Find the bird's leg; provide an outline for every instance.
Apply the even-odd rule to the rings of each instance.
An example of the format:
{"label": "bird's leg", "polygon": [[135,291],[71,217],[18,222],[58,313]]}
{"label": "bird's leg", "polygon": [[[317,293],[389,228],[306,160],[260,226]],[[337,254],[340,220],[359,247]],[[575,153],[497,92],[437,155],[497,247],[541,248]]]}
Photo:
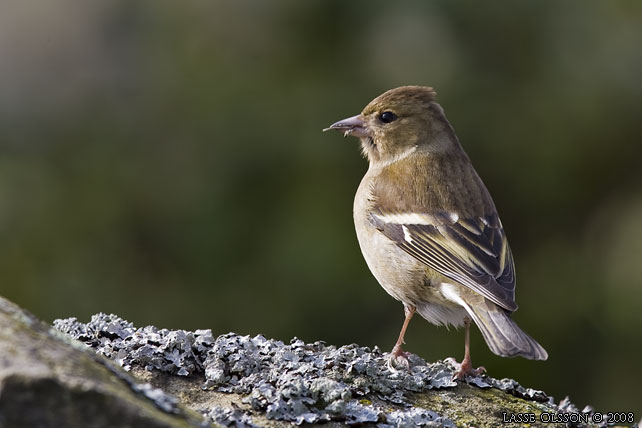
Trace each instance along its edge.
{"label": "bird's leg", "polygon": [[397,357],[403,354],[402,345],[405,344],[404,337],[409,323],[415,312],[415,307],[413,306],[404,305],[405,319],[397,341],[393,348],[392,353],[395,357]]}
{"label": "bird's leg", "polygon": [[416,310],[415,306],[404,304],[405,319],[397,341],[392,350],[387,365],[391,371],[396,371],[394,364],[396,363],[406,368],[409,368],[409,363],[407,357],[408,353],[404,352],[401,345],[405,344],[404,338],[408,325]]}
{"label": "bird's leg", "polygon": [[454,363],[459,366],[458,370],[454,373],[453,379],[457,379],[461,380],[464,379],[465,375],[477,376],[482,374],[486,372],[486,370],[483,366],[476,369],[473,369],[471,361],[470,352],[470,319],[466,318],[464,322],[466,330],[465,331],[465,354],[461,364]]}

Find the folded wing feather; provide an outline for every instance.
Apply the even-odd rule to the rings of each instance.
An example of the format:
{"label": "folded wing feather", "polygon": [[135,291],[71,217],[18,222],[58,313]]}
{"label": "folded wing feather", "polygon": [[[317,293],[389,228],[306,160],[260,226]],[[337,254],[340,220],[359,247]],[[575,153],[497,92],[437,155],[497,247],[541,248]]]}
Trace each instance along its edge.
{"label": "folded wing feather", "polygon": [[508,311],[514,311],[518,308],[514,300],[515,280],[513,257],[500,221],[496,214],[474,218],[462,218],[452,213],[425,214],[417,213],[394,213],[372,212],[369,221],[380,231],[410,255],[439,273],[477,292]]}

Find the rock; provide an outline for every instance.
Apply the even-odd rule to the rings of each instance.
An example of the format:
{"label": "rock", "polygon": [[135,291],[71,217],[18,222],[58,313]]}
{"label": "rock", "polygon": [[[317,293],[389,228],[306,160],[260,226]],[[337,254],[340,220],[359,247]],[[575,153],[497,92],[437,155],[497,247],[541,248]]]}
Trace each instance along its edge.
{"label": "rock", "polygon": [[44,324],[29,313],[0,297],[0,427],[4,428],[115,427],[167,428],[208,427],[212,426],[205,418],[177,404],[176,399],[148,385],[140,384],[130,375],[106,359],[97,355],[86,347]]}
{"label": "rock", "polygon": [[[352,345],[337,347],[320,342],[306,343],[295,338],[288,344],[260,336],[241,336],[231,333],[214,338],[210,330],[185,331],[160,329],[150,326],[139,328],[114,315],[95,314],[87,324],[72,318],[54,321],[57,334],[10,303],[0,299],[0,427],[43,426],[137,426],[209,426],[206,420],[223,426],[246,427],[288,427],[304,424],[322,424],[326,427],[353,425],[385,427],[490,427],[551,426],[541,418],[551,421],[566,417],[573,427],[604,425],[591,423],[601,416],[588,406],[581,413],[567,398],[558,404],[543,392],[527,388],[510,379],[499,380],[487,376],[467,377],[465,382],[452,381],[453,367],[447,360],[429,364],[415,355],[410,355],[410,370],[390,371],[386,365],[387,355],[378,350]],[[79,341],[61,339],[62,333]]]}

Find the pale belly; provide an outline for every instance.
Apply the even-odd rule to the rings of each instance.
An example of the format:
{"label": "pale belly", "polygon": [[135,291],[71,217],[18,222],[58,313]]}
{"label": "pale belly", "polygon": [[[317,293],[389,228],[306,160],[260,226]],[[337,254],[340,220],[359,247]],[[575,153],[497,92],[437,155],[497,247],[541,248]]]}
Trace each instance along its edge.
{"label": "pale belly", "polygon": [[371,272],[386,292],[396,299],[407,304],[413,304],[421,298],[407,285],[423,282],[425,267],[415,259],[400,249],[391,241],[381,233],[369,225],[365,226],[363,222],[355,219],[355,227],[360,247],[365,260]]}
{"label": "pale belly", "polygon": [[[366,217],[368,210],[368,198],[362,197],[361,192],[369,192],[367,174],[358,189],[354,206],[354,214],[355,228],[359,244],[365,260],[370,270],[379,283],[389,295],[407,305],[415,306],[419,314],[428,321],[434,324],[452,325],[456,327],[463,325],[466,312],[464,308],[444,295],[441,291],[441,281],[452,282],[435,272],[431,272],[426,266],[413,257],[402,250],[393,242],[371,225]],[[457,284],[456,287],[463,287]]]}

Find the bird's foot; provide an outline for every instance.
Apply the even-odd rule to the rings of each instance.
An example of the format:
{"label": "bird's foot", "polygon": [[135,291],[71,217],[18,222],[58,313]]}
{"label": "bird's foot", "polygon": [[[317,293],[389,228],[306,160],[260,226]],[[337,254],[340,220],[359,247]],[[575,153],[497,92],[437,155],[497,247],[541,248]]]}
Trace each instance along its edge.
{"label": "bird's foot", "polygon": [[463,380],[466,375],[475,376],[479,376],[486,373],[486,369],[482,366],[478,368],[474,369],[472,366],[470,359],[465,358],[461,363],[457,363],[457,362],[453,357],[445,359],[451,364],[457,368],[452,378],[454,380]]}
{"label": "bird's foot", "polygon": [[388,360],[386,364],[387,368],[392,372],[395,373],[399,371],[399,369],[404,369],[408,371],[410,370],[410,364],[408,358],[411,354],[408,352],[403,351],[400,345],[395,345],[388,357]]}

